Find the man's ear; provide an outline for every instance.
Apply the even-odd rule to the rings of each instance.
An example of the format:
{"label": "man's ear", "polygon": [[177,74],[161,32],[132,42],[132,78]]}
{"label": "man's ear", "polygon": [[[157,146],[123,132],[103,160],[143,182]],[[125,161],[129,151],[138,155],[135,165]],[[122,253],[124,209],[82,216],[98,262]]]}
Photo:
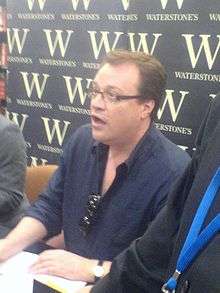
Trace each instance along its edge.
{"label": "man's ear", "polygon": [[149,100],[144,101],[142,105],[142,110],[141,117],[142,119],[146,119],[148,116],[149,118],[155,106],[155,100],[151,99],[147,99]]}

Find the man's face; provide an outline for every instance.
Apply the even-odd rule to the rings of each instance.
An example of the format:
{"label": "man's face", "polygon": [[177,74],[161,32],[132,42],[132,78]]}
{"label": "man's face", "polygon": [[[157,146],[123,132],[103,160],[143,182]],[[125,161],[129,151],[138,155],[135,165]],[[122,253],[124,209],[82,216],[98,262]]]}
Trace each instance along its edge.
{"label": "man's face", "polygon": [[[145,108],[144,103],[137,99],[122,100],[113,102],[107,99],[103,98],[103,95],[99,93],[91,100],[91,121],[93,137],[97,140],[108,145],[121,145],[132,142],[146,123],[146,115],[142,114]],[[94,86],[98,91],[112,93],[117,95],[132,96],[139,95],[138,89],[140,80],[139,72],[136,66],[132,64],[111,65],[106,63],[98,72],[94,80]],[[151,119],[148,116],[147,119]]]}

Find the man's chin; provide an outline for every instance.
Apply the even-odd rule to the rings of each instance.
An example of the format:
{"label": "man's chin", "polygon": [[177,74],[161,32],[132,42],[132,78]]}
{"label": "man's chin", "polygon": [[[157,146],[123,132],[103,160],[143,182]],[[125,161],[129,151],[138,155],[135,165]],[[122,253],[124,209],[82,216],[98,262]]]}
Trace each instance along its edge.
{"label": "man's chin", "polygon": [[109,141],[109,137],[108,137],[105,135],[99,132],[95,131],[92,130],[92,133],[93,139],[101,143],[106,144],[110,144],[108,143]]}

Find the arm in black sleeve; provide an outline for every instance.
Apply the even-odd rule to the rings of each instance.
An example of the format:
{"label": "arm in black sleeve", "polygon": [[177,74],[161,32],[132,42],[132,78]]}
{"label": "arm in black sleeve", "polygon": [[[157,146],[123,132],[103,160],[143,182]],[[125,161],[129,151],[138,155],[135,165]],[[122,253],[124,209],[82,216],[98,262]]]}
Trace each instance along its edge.
{"label": "arm in black sleeve", "polygon": [[0,150],[0,213],[2,219],[8,218],[17,209],[24,198],[24,194],[23,193],[24,189],[26,166],[26,160],[25,143],[22,135],[18,127],[14,123],[9,122],[1,131]]}

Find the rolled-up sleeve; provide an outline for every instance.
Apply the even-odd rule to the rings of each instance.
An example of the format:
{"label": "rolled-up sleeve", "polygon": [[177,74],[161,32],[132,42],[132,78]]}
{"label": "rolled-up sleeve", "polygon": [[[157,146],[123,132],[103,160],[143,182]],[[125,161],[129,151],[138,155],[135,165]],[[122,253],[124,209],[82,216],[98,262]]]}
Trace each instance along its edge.
{"label": "rolled-up sleeve", "polygon": [[[45,227],[47,231],[47,236],[50,237],[59,234],[62,228],[63,210],[63,201],[64,185],[66,170],[65,162],[67,158],[62,154],[60,159],[60,163],[58,168],[53,175],[44,191],[40,195],[36,202],[26,211],[25,216],[29,216],[34,218],[40,221]],[[65,147],[64,152],[65,152]]]}

